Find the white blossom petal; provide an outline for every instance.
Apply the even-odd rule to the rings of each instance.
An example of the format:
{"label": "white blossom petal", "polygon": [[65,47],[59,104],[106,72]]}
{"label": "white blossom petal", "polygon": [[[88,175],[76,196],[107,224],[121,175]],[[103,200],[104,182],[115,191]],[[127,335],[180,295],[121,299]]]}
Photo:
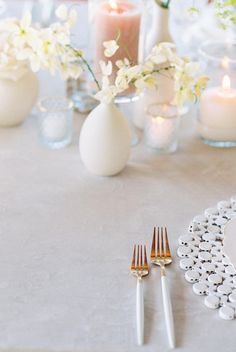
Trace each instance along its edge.
{"label": "white blossom petal", "polygon": [[66,21],[68,16],[68,10],[66,5],[65,4],[61,4],[56,10],[55,15],[56,13],[56,17],[62,21]]}
{"label": "white blossom petal", "polygon": [[104,49],[105,47],[104,54],[107,57],[111,57],[116,53],[119,48],[119,47],[116,41],[114,40],[109,40],[111,41],[106,41],[103,43]]}

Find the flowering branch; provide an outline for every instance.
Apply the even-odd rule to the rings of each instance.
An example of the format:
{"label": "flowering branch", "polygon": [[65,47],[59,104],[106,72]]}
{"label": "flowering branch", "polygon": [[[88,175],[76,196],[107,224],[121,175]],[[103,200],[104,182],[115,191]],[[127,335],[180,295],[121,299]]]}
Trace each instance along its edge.
{"label": "flowering branch", "polygon": [[[174,79],[175,96],[173,102],[176,105],[181,105],[187,101],[194,101],[200,96],[202,89],[204,89],[207,83],[208,79],[206,76],[198,76],[199,64],[191,62],[185,58],[180,58],[175,51],[175,45],[171,43],[161,43],[153,48],[151,53],[142,64],[136,65],[132,65],[128,59],[118,60],[115,65],[118,68],[114,82],[110,82],[110,78],[112,74],[113,66],[111,61],[105,62],[101,60],[100,64],[103,76],[102,83],[102,89],[94,96],[99,100],[105,103],[108,103],[113,100],[115,96],[127,90],[130,86],[134,86],[138,91],[142,91],[147,88],[152,89],[158,89],[159,74],[170,73],[170,78]],[[114,53],[118,50],[113,41],[104,43],[106,50],[110,49],[109,51]]]}
{"label": "flowering branch", "polygon": [[[63,79],[72,78],[76,79],[80,76],[84,69],[88,70],[97,86],[98,91],[95,96],[99,100],[106,103],[110,102],[119,94],[123,92],[133,85],[139,92],[147,88],[158,89],[159,74],[169,73],[171,78],[173,78],[175,87],[175,95],[174,104],[179,105],[183,104],[186,100],[193,100],[200,95],[201,91],[205,86],[207,82],[207,77],[203,76],[197,76],[198,70],[198,65],[178,56],[176,53],[174,44],[168,43],[162,43],[154,47],[149,55],[143,63],[134,65],[127,57],[112,64],[109,58],[114,56],[119,48],[117,41],[115,40],[104,42],[104,55],[108,58],[108,62],[102,61],[100,63],[102,74],[101,82],[99,82],[93,70],[80,49],[74,47],[70,41],[70,28],[75,23],[76,15],[74,10],[68,11],[65,5],[60,5],[56,12],[56,14],[60,21],[52,24],[46,28],[40,28],[34,27],[31,23],[31,16],[28,12],[22,20],[14,19],[7,19],[0,21],[0,70],[9,69],[13,70],[23,66],[28,66],[35,72],[41,69],[48,69],[52,74],[56,71],[59,71]],[[120,34],[118,33],[117,40],[119,40]],[[112,75],[114,68],[116,73]]]}

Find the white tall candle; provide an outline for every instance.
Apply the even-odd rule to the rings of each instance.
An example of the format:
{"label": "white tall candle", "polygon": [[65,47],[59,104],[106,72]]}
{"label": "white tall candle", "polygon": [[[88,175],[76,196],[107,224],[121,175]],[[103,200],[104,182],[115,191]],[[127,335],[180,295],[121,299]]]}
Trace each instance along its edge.
{"label": "white tall candle", "polygon": [[218,141],[236,141],[236,90],[231,87],[230,78],[226,74],[223,79],[221,87],[215,87],[207,89],[202,95],[200,102],[200,118],[198,124],[198,130],[201,136],[207,140]]}

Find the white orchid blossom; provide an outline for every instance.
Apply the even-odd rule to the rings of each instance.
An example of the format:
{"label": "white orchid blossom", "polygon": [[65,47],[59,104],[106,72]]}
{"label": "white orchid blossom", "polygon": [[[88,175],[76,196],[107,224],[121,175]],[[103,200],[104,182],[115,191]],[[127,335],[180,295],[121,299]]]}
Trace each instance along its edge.
{"label": "white orchid blossom", "polygon": [[110,76],[112,73],[112,62],[110,61],[109,60],[106,64],[105,62],[101,60],[99,63],[100,65],[103,76]]}
{"label": "white orchid blossom", "polygon": [[8,18],[0,21],[0,70],[8,70],[27,65],[35,72],[41,69],[49,70],[52,74],[58,70],[64,79],[70,78],[78,78],[82,71],[82,55],[81,51],[73,48],[71,44],[70,35],[70,29],[76,19],[76,11],[72,9],[69,11],[65,5],[60,5],[56,11],[56,15],[61,21],[53,23],[48,28],[40,28],[32,24],[31,14],[28,11],[20,20],[16,18]]}
{"label": "white orchid blossom", "polygon": [[[142,91],[146,89],[158,89],[159,74],[163,74],[167,75],[174,80],[175,94],[173,104],[180,106],[187,101],[192,101],[199,97],[203,88],[206,86],[208,78],[204,76],[198,76],[199,67],[198,63],[190,62],[185,58],[182,58],[177,55],[175,45],[172,43],[161,43],[154,47],[144,63],[136,65],[132,65],[128,59],[118,60],[116,64],[117,71],[113,81],[109,82],[108,73],[111,74],[111,61],[108,65],[104,62],[100,63],[103,75],[103,82],[101,91],[95,97],[103,102],[110,103],[113,98],[118,94],[123,92],[133,85],[138,91]],[[106,49],[111,45],[111,49],[116,47],[110,40],[109,45],[104,45]]]}
{"label": "white orchid blossom", "polygon": [[103,43],[104,49],[105,47],[104,54],[106,57],[110,57],[114,56],[114,55],[117,51],[119,48],[118,44],[117,44],[116,40],[109,40],[111,41],[106,41]]}
{"label": "white orchid blossom", "polygon": [[[4,19],[0,21],[0,70],[17,70],[17,67],[29,67],[35,72],[44,69],[48,70],[53,74],[57,71],[59,71],[63,79],[72,78],[78,79],[84,69],[88,69],[98,87],[98,91],[95,97],[104,103],[108,104],[119,94],[123,92],[132,86],[141,91],[147,88],[158,88],[158,84],[159,74],[166,74],[174,80],[176,96],[173,102],[178,105],[182,104],[187,100],[193,100],[200,95],[201,91],[205,86],[208,78],[204,76],[198,76],[198,65],[178,56],[173,43],[162,43],[154,47],[145,61],[141,64],[133,65],[127,57],[114,63],[115,59],[100,62],[102,75],[101,84],[98,81],[93,71],[80,50],[72,46],[70,38],[70,29],[76,19],[76,12],[72,9],[69,10],[65,5],[60,5],[56,12],[56,14],[60,21],[56,22],[45,28],[40,28],[33,25],[31,21],[31,17],[30,13],[26,13],[21,20],[14,18]],[[117,40],[104,41],[104,55],[108,58],[114,56],[119,48]]]}
{"label": "white orchid blossom", "polygon": [[70,26],[73,26],[75,24],[77,17],[77,12],[73,9],[70,10],[70,12],[65,4],[62,4],[57,8],[55,13],[57,18],[61,21],[67,22]]}

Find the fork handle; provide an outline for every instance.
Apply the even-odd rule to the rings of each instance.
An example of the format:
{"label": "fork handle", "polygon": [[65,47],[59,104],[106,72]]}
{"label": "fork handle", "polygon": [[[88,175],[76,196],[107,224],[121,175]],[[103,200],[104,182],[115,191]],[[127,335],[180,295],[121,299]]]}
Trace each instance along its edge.
{"label": "fork handle", "polygon": [[141,278],[138,278],[137,281],[136,301],[136,310],[137,330],[137,341],[138,345],[142,345],[144,341],[144,305],[143,286],[143,282]]}
{"label": "fork handle", "polygon": [[173,317],[172,306],[169,291],[167,279],[165,273],[163,273],[161,277],[162,289],[163,302],[165,318],[167,333],[168,338],[169,342],[170,348],[175,348],[175,341],[174,322]]}

